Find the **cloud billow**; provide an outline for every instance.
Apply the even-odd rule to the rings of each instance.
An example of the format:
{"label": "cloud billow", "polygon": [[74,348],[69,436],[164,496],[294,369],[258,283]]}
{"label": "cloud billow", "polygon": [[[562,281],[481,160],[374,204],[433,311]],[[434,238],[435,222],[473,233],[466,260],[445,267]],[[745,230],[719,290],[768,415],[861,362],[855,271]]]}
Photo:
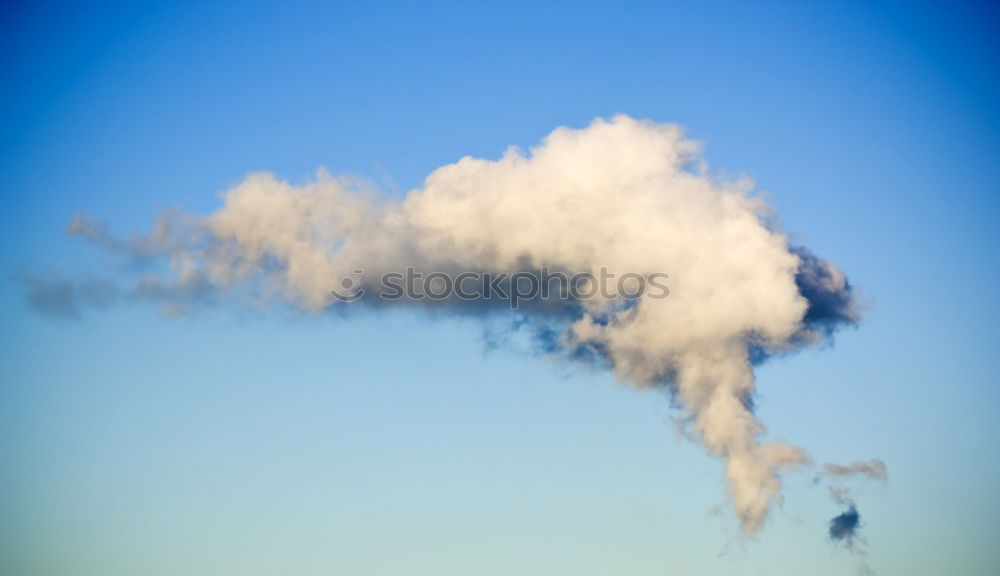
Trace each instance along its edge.
{"label": "cloud billow", "polygon": [[[411,267],[424,273],[474,271],[515,273],[549,267],[572,274],[607,269],[618,275],[667,273],[670,296],[662,299],[642,298],[625,306],[615,298],[592,298],[559,303],[531,302],[519,311],[536,330],[539,349],[572,360],[599,360],[631,387],[668,389],[690,423],[690,434],[723,463],[733,508],[746,534],[759,530],[780,494],[780,472],[803,466],[810,460],[803,448],[763,439],[767,430],[751,409],[755,390],[754,361],[812,346],[860,319],[852,284],[837,267],[803,247],[793,247],[775,225],[770,209],[748,179],[724,180],[707,172],[696,145],[675,126],[619,116],[578,129],[558,128],[527,153],[511,147],[497,161],[467,157],[433,171],[419,188],[398,199],[385,199],[367,182],[320,172],[314,180],[297,186],[267,173],[253,173],[222,195],[222,207],[208,215],[167,214],[151,234],[121,242],[102,223],[76,219],[69,230],[122,259],[161,264],[95,291],[64,284],[57,290],[36,276],[27,285],[29,297],[38,308],[74,312],[84,305],[139,300],[163,302],[171,312],[191,311],[224,297],[246,297],[255,302],[281,302],[307,312],[352,305],[333,301],[329,293],[361,266],[367,279]],[[453,300],[390,303],[369,299],[356,306],[412,305],[462,313],[478,313],[496,308],[496,304]]]}

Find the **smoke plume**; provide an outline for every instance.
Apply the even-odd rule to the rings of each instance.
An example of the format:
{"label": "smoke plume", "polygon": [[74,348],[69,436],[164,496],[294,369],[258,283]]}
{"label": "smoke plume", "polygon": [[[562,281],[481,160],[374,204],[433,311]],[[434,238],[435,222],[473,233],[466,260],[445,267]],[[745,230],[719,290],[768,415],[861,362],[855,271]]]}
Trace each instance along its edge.
{"label": "smoke plume", "polygon": [[883,482],[887,481],[887,469],[885,463],[878,459],[874,459],[868,462],[860,461],[852,463],[848,465],[841,465],[830,463],[825,464],[824,471],[827,476],[837,478],[844,478],[854,476],[860,476]]}
{"label": "smoke plume", "polygon": [[689,421],[691,435],[722,462],[733,508],[745,533],[756,533],[781,495],[780,472],[804,466],[809,460],[803,448],[766,438],[766,429],[753,410],[755,363],[823,342],[839,327],[856,324],[860,316],[851,284],[838,268],[801,246],[792,246],[776,226],[774,216],[748,179],[724,180],[708,172],[695,144],[675,126],[618,116],[596,120],[584,129],[557,128],[527,154],[511,147],[497,161],[466,157],[432,172],[421,187],[400,198],[384,198],[367,182],[320,172],[314,180],[297,186],[268,173],[255,173],[222,194],[222,206],[210,215],[171,214],[163,217],[152,233],[125,241],[113,237],[105,224],[79,217],[68,230],[132,264],[133,279],[91,285],[101,289],[83,289],[57,277],[57,287],[36,276],[27,283],[30,301],[42,308],[71,315],[84,305],[134,301],[161,302],[171,313],[191,311],[223,297],[282,302],[307,312],[347,305],[331,300],[330,289],[351,283],[373,290],[353,306],[421,305],[464,313],[483,313],[499,308],[495,302],[458,300],[386,302],[372,288],[378,275],[411,267],[426,274],[435,271],[520,272],[548,267],[567,272],[669,274],[669,297],[624,303],[619,298],[588,298],[556,303],[538,301],[522,310],[540,348],[567,359],[600,362],[631,387],[668,390]]}
{"label": "smoke plume", "polygon": [[831,542],[842,544],[857,557],[859,573],[865,575],[874,573],[868,565],[867,542],[859,532],[862,526],[861,517],[855,501],[854,490],[848,483],[856,480],[861,481],[871,480],[884,484],[888,479],[886,465],[879,458],[866,462],[860,461],[845,465],[827,463],[824,467],[824,473],[829,479],[828,489],[831,499],[837,504],[848,508],[830,520],[828,532]]}
{"label": "smoke plume", "polygon": [[853,503],[846,511],[838,515],[830,520],[829,533],[831,540],[843,542],[850,548],[854,545],[858,530],[860,526],[860,515]]}

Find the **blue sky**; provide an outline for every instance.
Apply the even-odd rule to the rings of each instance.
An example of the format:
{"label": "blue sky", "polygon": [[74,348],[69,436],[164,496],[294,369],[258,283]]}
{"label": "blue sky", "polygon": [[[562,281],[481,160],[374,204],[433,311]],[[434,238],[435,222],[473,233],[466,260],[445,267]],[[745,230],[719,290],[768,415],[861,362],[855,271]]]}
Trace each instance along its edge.
{"label": "blue sky", "polygon": [[674,433],[667,397],[624,389],[607,374],[562,366],[513,348],[487,351],[479,322],[399,312],[326,318],[222,306],[196,316],[172,318],[142,305],[88,313],[73,322],[39,316],[25,304],[18,274],[56,269],[85,274],[108,264],[92,248],[63,232],[77,212],[106,218],[122,235],[147,230],[163,209],[210,213],[219,205],[218,193],[257,169],[302,181],[320,167],[366,176],[394,195],[419,186],[429,171],[467,155],[497,158],[508,145],[531,146],[558,125],[578,127],[616,113],[681,124],[699,142],[714,170],[752,176],[778,211],[783,229],[850,273],[869,305],[861,327],[838,335],[835,346],[774,361],[758,371],[760,414],[773,434],[807,447],[817,462],[880,458],[889,466],[889,486],[872,486],[858,497],[873,568],[878,574],[995,574],[1000,568],[992,530],[1000,512],[996,378],[988,369],[998,341],[996,230],[1000,114],[995,7],[972,3],[656,3],[631,5],[517,4],[356,4],[176,3],[138,7],[41,2],[0,11],[0,193],[4,194],[0,353],[0,571],[15,574],[479,574],[844,574],[856,560],[826,541],[825,522],[839,511],[807,472],[789,477],[784,505],[755,539],[742,544],[726,505],[720,464]]}

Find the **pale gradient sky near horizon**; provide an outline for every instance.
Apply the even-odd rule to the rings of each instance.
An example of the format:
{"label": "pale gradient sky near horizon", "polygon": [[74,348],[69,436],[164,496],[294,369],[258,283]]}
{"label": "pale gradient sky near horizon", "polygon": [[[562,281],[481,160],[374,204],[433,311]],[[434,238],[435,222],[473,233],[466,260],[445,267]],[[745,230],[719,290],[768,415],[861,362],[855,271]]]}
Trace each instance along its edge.
{"label": "pale gradient sky near horizon", "polygon": [[515,348],[487,350],[479,321],[398,313],[302,317],[286,310],[255,311],[224,305],[199,315],[171,318],[143,305],[88,312],[70,321],[41,316],[26,306],[17,275],[34,271],[101,272],[109,262],[64,229],[76,212],[100,216],[122,234],[147,230],[164,208],[208,213],[219,205],[217,193],[256,169],[301,182],[320,167],[369,177],[390,193],[403,195],[433,169],[467,155],[496,159],[510,144],[528,149],[558,125],[577,127],[616,112],[680,125],[704,147],[713,170],[753,177],[777,210],[783,229],[844,269],[861,289],[869,308],[861,327],[840,334],[834,346],[772,361],[758,371],[759,411],[771,434],[807,448],[818,463],[883,458],[889,469],[888,486],[869,486],[858,497],[872,568],[879,574],[997,574],[1000,563],[993,530],[1000,513],[996,374],[990,369],[1000,335],[995,297],[1000,136],[997,9],[985,3],[799,3],[492,4],[178,3],[129,6],[43,2],[0,7],[0,189],[3,195],[0,302],[0,574],[153,574],[846,574],[855,570],[855,559],[827,541],[826,522],[840,511],[807,472],[788,477],[785,504],[752,542],[741,542],[726,502],[720,464],[674,433],[667,397],[625,389],[606,374],[562,366]]}

